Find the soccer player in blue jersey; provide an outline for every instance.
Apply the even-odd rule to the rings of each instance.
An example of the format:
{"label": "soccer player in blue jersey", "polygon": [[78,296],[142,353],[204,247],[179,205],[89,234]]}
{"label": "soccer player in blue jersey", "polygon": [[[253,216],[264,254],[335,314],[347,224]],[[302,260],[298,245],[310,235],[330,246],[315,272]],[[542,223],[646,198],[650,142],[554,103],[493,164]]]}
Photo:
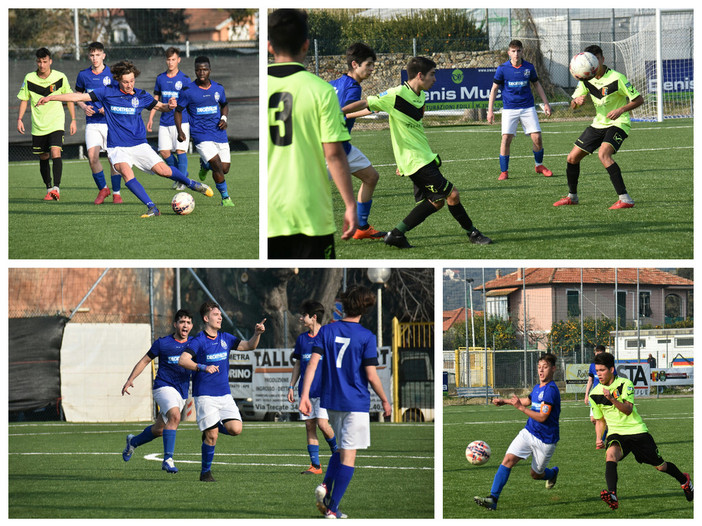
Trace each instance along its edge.
{"label": "soccer player in blue jersey", "polygon": [[136,447],[140,446],[162,435],[164,450],[164,458],[161,468],[169,473],[178,473],[173,460],[177,429],[180,423],[181,413],[188,395],[188,390],[191,373],[177,364],[190,339],[189,334],[193,326],[191,313],[182,309],[177,311],[174,317],[175,332],[168,336],[157,339],[149,350],[133,369],[122,389],[122,396],[129,395],[129,388],[134,387],[133,382],[156,357],[159,361],[158,371],[153,384],[153,398],[159,408],[160,413],[154,424],[147,427],[138,435],[127,434],[126,446],[122,454],[124,462],[129,461]]}
{"label": "soccer player in blue jersey", "polygon": [[508,176],[510,149],[511,143],[515,136],[518,124],[520,121],[525,134],[530,135],[533,145],[533,153],[535,161],[535,171],[547,177],[554,175],[543,164],[544,151],[542,140],[542,136],[531,87],[532,84],[543,102],[544,111],[547,116],[551,116],[551,108],[547,100],[545,92],[539,80],[535,67],[530,63],[522,59],[523,46],[520,40],[514,40],[509,43],[508,50],[509,60],[497,67],[489,98],[487,119],[490,124],[494,124],[494,115],[493,106],[499,89],[501,92],[503,105],[502,114],[502,137],[499,158],[501,173],[497,180],[506,180]]}
{"label": "soccer player in blue jersey", "polygon": [[[379,179],[378,173],[364,154],[348,141],[344,141],[343,147],[347,157],[351,173],[362,182],[357,195],[357,213],[359,225],[353,236],[354,239],[382,239],[387,233],[375,229],[368,222],[372,201],[373,193]],[[373,73],[376,57],[373,49],[363,43],[357,42],[348,47],[346,54],[348,72],[330,83],[335,89],[343,112],[345,106],[360,100],[362,92],[360,84]],[[350,134],[355,122],[355,118],[346,117],[346,125]]]}
{"label": "soccer player in blue jersey", "polygon": [[[187,113],[184,117],[181,126],[186,139],[181,142],[178,138],[178,132],[174,120],[174,112],[160,113],[158,140],[158,151],[168,166],[177,166],[182,173],[187,175],[188,171],[187,149],[189,140],[189,121]],[[169,47],[166,51],[166,64],[167,70],[157,76],[154,89],[154,99],[161,101],[167,101],[173,98],[178,99],[181,90],[192,81],[186,74],[179,70],[181,60],[179,48]],[[157,110],[151,109],[146,127],[148,132],[152,132],[154,116]],[[174,182],[173,188],[179,190],[186,189],[180,182]],[[175,151],[175,156],[171,154]]]}
{"label": "soccer player in blue jersey", "polygon": [[[231,160],[229,142],[226,130],[229,110],[224,88],[221,84],[210,80],[211,65],[208,58],[204,56],[195,58],[195,72],[196,80],[181,92],[174,116],[175,125],[178,131],[178,141],[185,141],[185,133],[182,127],[184,111],[189,115],[191,132],[194,145],[200,155],[202,162],[208,164],[212,171],[215,186],[221,194],[222,206],[229,207],[234,206],[228,192],[225,176],[229,171]],[[206,173],[201,170],[199,179],[204,180]]]}
{"label": "soccer player in blue jersey", "polygon": [[[321,366],[316,371],[310,390],[311,411],[309,415],[300,414],[301,420],[305,421],[307,440],[307,447],[310,458],[310,467],[300,474],[322,474],[321,464],[319,458],[319,442],[317,436],[317,426],[321,430],[333,455],[338,449],[334,433],[329,423],[327,410],[320,405]],[[292,356],[295,361],[288,391],[288,402],[295,403],[294,387],[299,378],[304,378],[306,368],[312,355],[312,346],[321,326],[325,311],[324,306],[317,301],[307,300],[301,306],[301,321],[308,330],[298,336]],[[301,380],[298,390],[301,397],[303,382]]]}
{"label": "soccer player in blue jersey", "polygon": [[533,479],[546,481],[545,485],[548,490],[555,486],[558,474],[558,467],[548,468],[547,466],[555,450],[559,437],[560,393],[553,379],[556,369],[556,357],[548,352],[540,357],[537,364],[539,383],[533,389],[528,398],[520,398],[515,395],[509,400],[503,399],[494,399],[493,403],[498,406],[507,404],[513,406],[528,416],[527,424],[511,443],[494,478],[490,494],[486,497],[474,496],[474,502],[490,510],[495,510],[501,493],[508,480],[511,470],[519,461],[532,455],[531,475]]}
{"label": "soccer player in blue jersey", "polygon": [[[94,202],[97,205],[103,204],[105,200],[110,194],[110,190],[107,185],[103,168],[100,158],[100,151],[107,151],[107,136],[108,128],[104,112],[100,103],[87,104],[83,102],[77,102],[78,106],[85,111],[86,117],[85,138],[88,160],[92,175],[99,192]],[[109,67],[104,64],[105,52],[103,44],[99,42],[92,42],[88,47],[88,55],[91,66],[78,72],[75,86],[75,92],[88,93],[98,88],[110,85],[115,82]],[[111,183],[113,195],[113,203],[118,204],[123,202],[121,195],[121,176],[110,163],[111,175]]]}
{"label": "soccer player in blue jersey", "polygon": [[360,318],[375,302],[375,295],[366,287],[354,286],[340,296],[345,315],[342,320],[321,327],[313,346],[313,354],[306,369],[299,406],[300,412],[309,415],[312,409],[310,390],[318,367],[322,368],[321,385],[321,406],[326,408],[339,445],[339,451],[331,455],[323,483],[315,489],[316,506],[327,518],[346,518],[339,510],[339,505],[353,476],[357,450],[369,448],[370,444],[370,399],[369,384],[381,400],[385,417],[391,416],[391,408],[376,369],[378,363],[376,337],[372,332],[360,325]]}
{"label": "soccer player in blue jersey", "polygon": [[205,328],[189,342],[188,348],[180,355],[179,364],[184,368],[195,372],[193,379],[193,394],[198,425],[202,432],[201,467],[200,481],[215,482],[211,472],[211,466],[219,433],[235,436],[240,434],[243,428],[240,413],[231,393],[229,382],[229,351],[253,351],[258,345],[261,335],[265,330],[265,318],[255,326],[254,333],[250,339],[245,341],[221,330],[222,320],[222,312],[215,302],[205,302],[200,309],[200,314],[205,324]]}
{"label": "soccer player in blue jersey", "polygon": [[146,130],[141,115],[141,111],[155,108],[159,111],[169,111],[175,108],[177,102],[172,98],[168,104],[157,101],[147,92],[135,87],[135,79],[141,73],[131,61],[121,61],[111,67],[113,77],[119,84],[103,87],[86,94],[75,93],[45,96],[37,102],[38,106],[54,100],[77,102],[98,101],[104,106],[108,127],[107,147],[109,159],[115,168],[122,176],[128,189],[149,208],[142,218],[161,215],[159,210],[134,175],[133,165],[145,172],[152,173],[183,183],[189,188],[211,197],[214,193],[207,185],[189,179],[175,167],[169,167],[153,150],[149,145],[146,138]]}

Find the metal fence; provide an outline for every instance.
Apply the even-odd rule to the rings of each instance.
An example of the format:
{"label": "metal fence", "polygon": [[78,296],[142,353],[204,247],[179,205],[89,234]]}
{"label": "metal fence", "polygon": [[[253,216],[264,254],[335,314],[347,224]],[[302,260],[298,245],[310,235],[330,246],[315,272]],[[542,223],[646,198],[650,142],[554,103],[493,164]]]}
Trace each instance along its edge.
{"label": "metal fence", "polygon": [[557,381],[567,364],[590,363],[595,345],[602,344],[620,361],[642,362],[651,354],[663,368],[694,360],[693,309],[694,286],[691,269],[613,268],[525,268],[511,269],[455,268],[444,270],[443,287],[444,320],[443,347],[444,371],[449,372],[449,383],[464,386],[489,384],[494,387],[524,387],[534,384],[537,358],[544,352],[552,352],[558,359]]}

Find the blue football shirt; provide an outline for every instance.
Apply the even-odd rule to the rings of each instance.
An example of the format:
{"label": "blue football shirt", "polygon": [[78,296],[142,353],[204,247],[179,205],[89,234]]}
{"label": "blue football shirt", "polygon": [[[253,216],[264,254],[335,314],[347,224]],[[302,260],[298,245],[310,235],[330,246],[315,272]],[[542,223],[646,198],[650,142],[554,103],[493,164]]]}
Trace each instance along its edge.
{"label": "blue football shirt", "polygon": [[[89,93],[97,89],[118,83],[113,78],[109,67],[105,66],[101,73],[95,74],[90,67],[80,71],[77,77],[75,88],[75,92],[85,93]],[[86,124],[105,123],[106,119],[104,114],[97,111],[103,105],[97,102],[92,106],[96,111],[92,116],[86,116]]]}
{"label": "blue football shirt", "polygon": [[365,366],[378,364],[376,337],[371,331],[354,322],[339,321],[322,326],[315,339],[313,351],[324,358],[317,366],[322,368],[321,392],[321,406],[330,410],[354,412],[370,412],[370,394]]}
{"label": "blue football shirt", "polygon": [[186,351],[190,353],[194,361],[199,364],[219,366],[219,371],[211,374],[206,372],[196,371],[193,377],[193,396],[221,396],[231,394],[231,389],[229,383],[229,352],[237,349],[241,340],[231,334],[219,331],[215,338],[209,337],[203,330],[190,341]]}
{"label": "blue football shirt", "polygon": [[138,89],[132,94],[128,94],[122,91],[118,85],[112,85],[97,89],[90,93],[91,100],[101,102],[105,109],[105,114],[108,126],[107,147],[129,147],[147,143],[145,126],[141,114],[142,110],[151,110],[157,103],[153,96],[144,90]]}
{"label": "blue football shirt", "polygon": [[191,83],[180,92],[178,103],[178,110],[189,113],[190,127],[190,134],[195,144],[208,141],[219,143],[228,143],[227,131],[217,128],[222,114],[221,109],[227,102],[224,87],[212,80],[210,86],[206,89],[199,86],[194,82]]}
{"label": "blue football shirt", "polygon": [[[300,380],[298,384],[298,395],[301,396],[305,372],[310,359],[312,355],[312,351],[314,340],[315,339],[306,332],[299,335],[297,338],[292,356],[296,360],[300,362]],[[316,370],[309,394],[309,398],[319,398],[321,391],[321,360]]]}
{"label": "blue football shirt", "polygon": [[523,60],[520,66],[515,68],[509,60],[498,66],[493,82],[501,87],[501,93],[504,109],[520,109],[533,107],[535,105],[530,83],[534,83],[538,81],[538,77],[534,66],[530,63]]}
{"label": "blue football shirt", "polygon": [[559,417],[561,409],[560,393],[555,382],[551,381],[544,386],[536,385],[529,396],[531,403],[531,410],[541,413],[549,413],[548,418],[542,423],[536,421],[531,418],[527,419],[526,429],[533,435],[549,445],[558,442],[559,438]]}
{"label": "blue football shirt", "polygon": [[[166,103],[172,98],[179,99],[179,95],[182,89],[190,83],[191,79],[185,74],[179,70],[173,77],[169,77],[166,71],[158,75],[155,82],[154,94],[159,96],[161,102]],[[174,126],[174,110],[167,112],[162,112],[160,116],[159,126]],[[189,116],[187,112],[184,112],[182,122],[185,123],[189,122]]]}
{"label": "blue football shirt", "polygon": [[188,390],[191,373],[192,372],[178,365],[179,358],[188,346],[189,342],[191,338],[185,341],[179,341],[172,334],[158,339],[154,341],[147,354],[152,360],[157,357],[159,358],[159,364],[157,374],[153,384],[153,389],[169,386],[175,388],[185,400],[188,396]]}
{"label": "blue football shirt", "polygon": [[[341,108],[351,103],[361,100],[362,92],[361,86],[357,81],[346,74],[332,81],[329,82],[335,89],[339,102]],[[355,123],[355,119],[346,118],[346,126],[349,132],[350,133]],[[349,141],[344,141],[343,144],[344,149],[347,154],[350,152],[351,147]]]}

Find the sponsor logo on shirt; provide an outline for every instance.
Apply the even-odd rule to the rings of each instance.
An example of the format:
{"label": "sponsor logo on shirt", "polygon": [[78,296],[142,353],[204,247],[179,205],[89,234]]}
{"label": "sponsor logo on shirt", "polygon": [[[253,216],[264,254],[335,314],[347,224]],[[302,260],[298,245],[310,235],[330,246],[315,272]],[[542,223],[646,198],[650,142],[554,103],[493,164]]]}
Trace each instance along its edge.
{"label": "sponsor logo on shirt", "polygon": [[196,113],[199,115],[206,115],[215,114],[219,111],[217,106],[205,106],[203,107],[198,107]]}
{"label": "sponsor logo on shirt", "polygon": [[[171,99],[169,98],[174,98],[178,99],[179,93],[178,91],[164,91],[163,94],[163,99],[166,100]],[[176,89],[178,89],[177,87],[176,85]]]}
{"label": "sponsor logo on shirt", "polygon": [[113,112],[111,113],[126,115],[135,115],[136,113],[136,108],[132,107],[115,106],[111,106],[109,110]]}
{"label": "sponsor logo on shirt", "polygon": [[177,356],[169,356],[167,360],[168,363],[171,364],[175,364],[177,365],[179,361],[179,356],[175,355]]}
{"label": "sponsor logo on shirt", "polygon": [[219,353],[214,353],[206,355],[206,361],[210,362],[215,361],[221,361],[228,358],[228,352],[217,352]]}

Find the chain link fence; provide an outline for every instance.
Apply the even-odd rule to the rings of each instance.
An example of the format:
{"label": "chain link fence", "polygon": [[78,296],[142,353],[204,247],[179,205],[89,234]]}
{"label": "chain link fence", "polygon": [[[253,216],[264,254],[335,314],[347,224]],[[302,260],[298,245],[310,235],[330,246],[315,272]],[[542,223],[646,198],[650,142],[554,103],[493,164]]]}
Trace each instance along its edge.
{"label": "chain link fence", "polygon": [[563,380],[566,364],[591,363],[595,345],[603,345],[621,362],[644,363],[650,353],[662,368],[694,362],[693,327],[694,282],[691,269],[615,268],[551,268],[485,269],[445,269],[443,283],[444,320],[443,345],[444,371],[449,373],[449,384],[461,386],[491,386],[495,388],[530,388],[536,381],[536,364],[541,353],[552,352],[558,359],[556,381]]}

